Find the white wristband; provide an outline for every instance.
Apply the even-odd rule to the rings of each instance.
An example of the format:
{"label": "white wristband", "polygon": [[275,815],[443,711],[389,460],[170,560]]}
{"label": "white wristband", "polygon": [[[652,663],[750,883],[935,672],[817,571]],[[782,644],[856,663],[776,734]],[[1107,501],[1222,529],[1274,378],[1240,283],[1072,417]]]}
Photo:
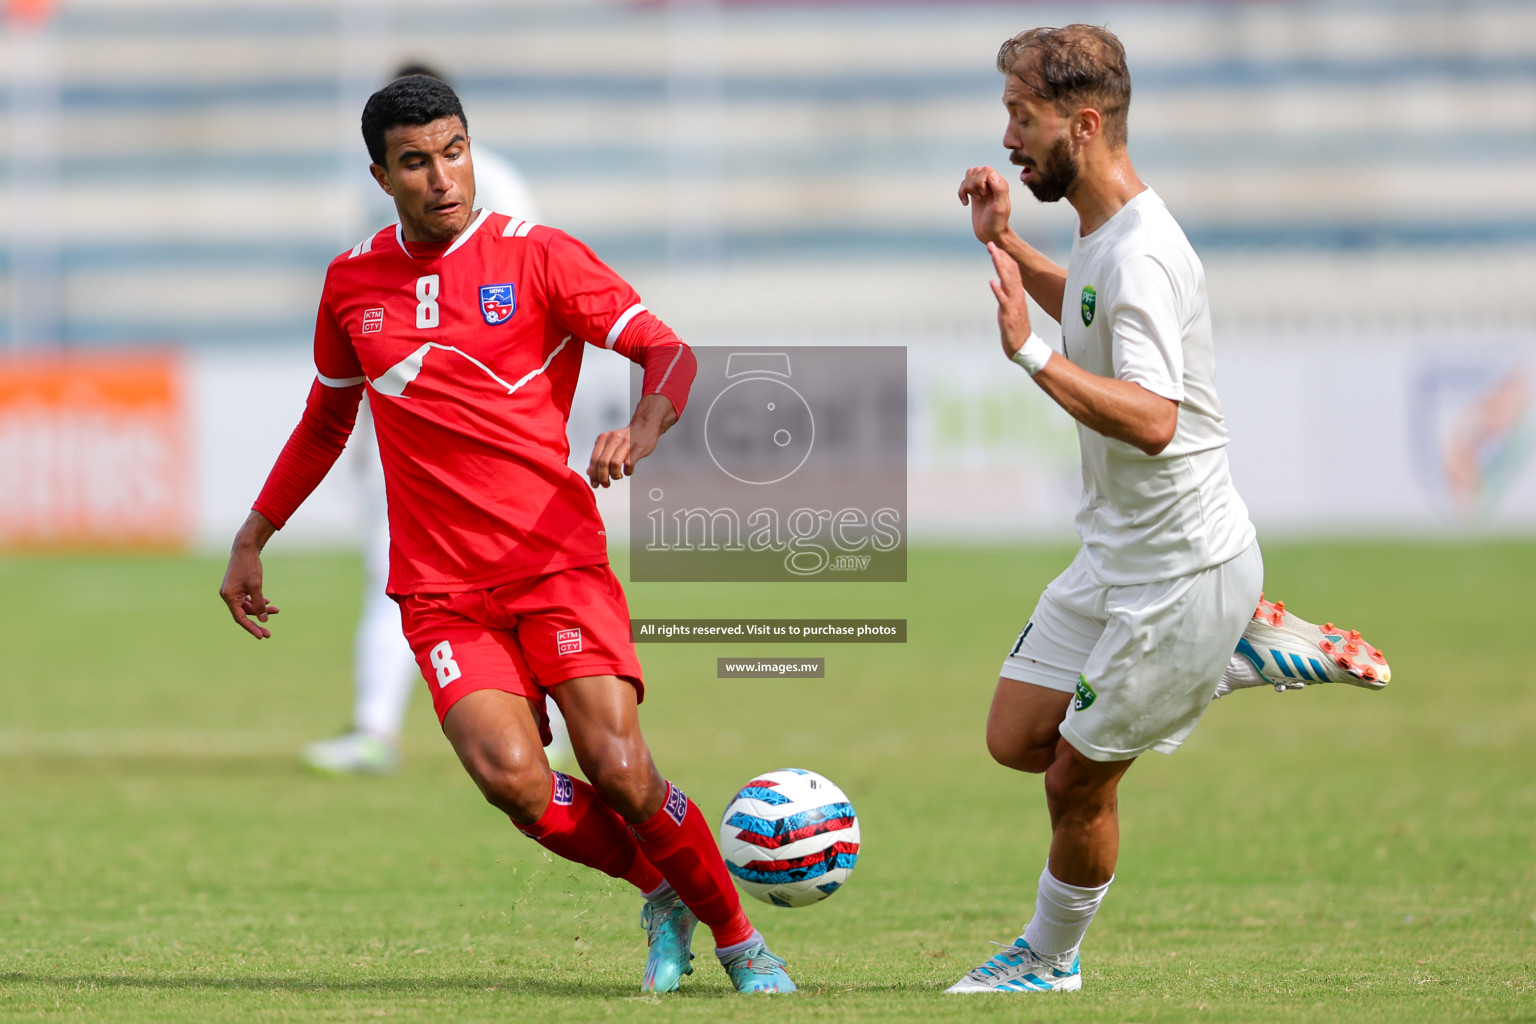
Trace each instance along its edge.
{"label": "white wristband", "polygon": [[1038,374],[1045,366],[1054,353],[1048,344],[1032,331],[1021,348],[1011,357],[1012,361],[1024,368],[1031,376]]}

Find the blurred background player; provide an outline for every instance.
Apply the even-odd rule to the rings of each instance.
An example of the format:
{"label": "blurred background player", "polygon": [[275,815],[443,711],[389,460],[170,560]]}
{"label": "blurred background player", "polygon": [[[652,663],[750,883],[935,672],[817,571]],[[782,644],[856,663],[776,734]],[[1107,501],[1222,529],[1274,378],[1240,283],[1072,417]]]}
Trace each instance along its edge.
{"label": "blurred background player", "polygon": [[[341,735],[309,744],[302,753],[304,763],[317,771],[335,774],[392,772],[399,765],[399,738],[413,690],[421,683],[412,651],[402,632],[399,605],[385,593],[389,562],[389,536],[383,472],[366,397],[352,436],[359,457],[356,461],[363,551],[364,587],[362,610],[354,638],[353,677],[355,697],[352,728]],[[490,148],[476,144],[474,164],[476,199],[483,208],[536,223],[540,213],[526,180],[511,161]],[[564,720],[553,702],[548,706],[552,738],[546,754],[554,765],[569,769],[575,763]],[[360,235],[396,220],[394,205],[369,179],[366,206],[367,223],[359,228]],[[427,65],[412,62],[400,66],[393,78],[422,75],[446,82],[443,75]]]}

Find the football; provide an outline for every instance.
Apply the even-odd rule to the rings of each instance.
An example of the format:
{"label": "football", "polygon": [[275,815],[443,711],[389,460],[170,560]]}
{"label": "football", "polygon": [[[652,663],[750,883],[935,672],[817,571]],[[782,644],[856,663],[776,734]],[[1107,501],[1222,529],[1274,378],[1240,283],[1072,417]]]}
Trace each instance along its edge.
{"label": "football", "polygon": [[720,827],[720,845],[727,868],[743,891],[765,902],[782,907],[800,907],[819,902],[839,889],[851,874],[859,854],[860,828],[854,808],[843,791],[823,776],[803,769],[782,769],[758,775],[739,790],[726,809]]}

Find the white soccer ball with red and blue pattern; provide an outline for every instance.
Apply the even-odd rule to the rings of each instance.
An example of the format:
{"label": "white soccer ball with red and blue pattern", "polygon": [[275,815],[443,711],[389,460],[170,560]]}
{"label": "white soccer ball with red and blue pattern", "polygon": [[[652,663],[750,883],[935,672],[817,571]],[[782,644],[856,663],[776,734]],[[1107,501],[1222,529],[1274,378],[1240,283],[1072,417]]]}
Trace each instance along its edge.
{"label": "white soccer ball with red and blue pattern", "polygon": [[860,828],[854,809],[844,792],[820,774],[800,769],[783,769],[759,775],[742,788],[727,807],[720,828],[720,843],[726,867],[744,892],[779,907],[802,907],[821,901],[841,887],[852,872],[859,854]]}

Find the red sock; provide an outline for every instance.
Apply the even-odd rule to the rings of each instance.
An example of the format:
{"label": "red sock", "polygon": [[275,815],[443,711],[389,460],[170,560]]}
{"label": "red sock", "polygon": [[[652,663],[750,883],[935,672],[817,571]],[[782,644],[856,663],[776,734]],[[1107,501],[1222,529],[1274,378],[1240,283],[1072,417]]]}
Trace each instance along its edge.
{"label": "red sock", "polygon": [[592,867],[613,877],[626,880],[647,894],[662,885],[663,877],[641,851],[636,839],[620,816],[600,800],[595,790],[588,783],[553,771],[553,790],[550,804],[540,818],[531,825],[519,826],[519,830],[552,852],[566,859]]}
{"label": "red sock", "polygon": [[667,797],[661,809],[645,822],[631,826],[645,858],[658,869],[686,905],[712,931],[717,948],[733,945],[751,938],[754,930],[742,909],[738,895],[720,854],[712,831],[696,805],[669,781]]}

